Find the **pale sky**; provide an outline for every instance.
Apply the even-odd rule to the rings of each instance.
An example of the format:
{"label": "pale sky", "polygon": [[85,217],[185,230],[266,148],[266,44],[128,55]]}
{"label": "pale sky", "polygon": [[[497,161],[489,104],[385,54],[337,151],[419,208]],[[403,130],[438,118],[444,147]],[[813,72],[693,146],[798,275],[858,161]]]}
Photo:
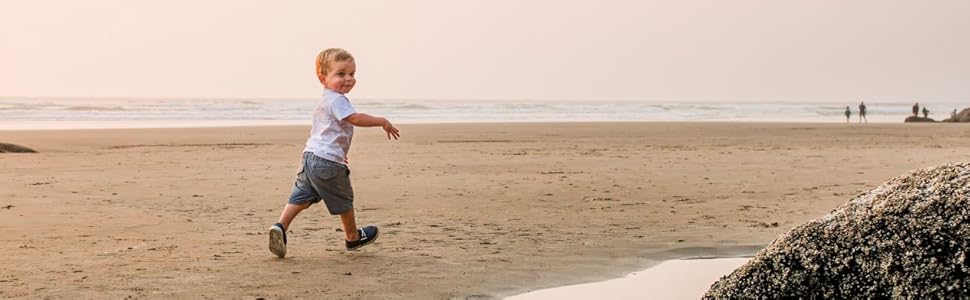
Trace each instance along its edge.
{"label": "pale sky", "polygon": [[773,0],[567,1],[234,1],[222,0],[194,1],[13,1],[0,1],[0,96],[107,97],[217,97],[222,98],[315,97],[321,92],[312,67],[316,53],[331,46],[351,50],[357,60],[359,82],[350,97],[372,99],[649,100],[658,101],[844,101],[848,99],[949,101],[970,100],[970,0],[859,1],[833,0],[793,1]]}

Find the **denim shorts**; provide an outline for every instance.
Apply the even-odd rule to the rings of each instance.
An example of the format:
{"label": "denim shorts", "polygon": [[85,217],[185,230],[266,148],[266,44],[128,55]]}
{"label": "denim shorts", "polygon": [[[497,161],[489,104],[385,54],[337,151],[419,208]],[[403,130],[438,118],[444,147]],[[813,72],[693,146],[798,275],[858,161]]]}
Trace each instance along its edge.
{"label": "denim shorts", "polygon": [[338,215],[346,212],[353,208],[353,191],[349,177],[350,171],[346,165],[321,158],[310,152],[304,152],[301,167],[296,177],[295,183],[288,201],[289,204],[300,205],[307,204],[311,205],[323,200],[331,215]]}

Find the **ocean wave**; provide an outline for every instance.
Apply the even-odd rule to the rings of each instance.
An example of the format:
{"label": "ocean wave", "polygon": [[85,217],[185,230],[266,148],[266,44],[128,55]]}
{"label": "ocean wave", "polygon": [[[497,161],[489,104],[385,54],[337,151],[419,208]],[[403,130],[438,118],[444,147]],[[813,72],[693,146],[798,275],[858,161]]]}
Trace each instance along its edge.
{"label": "ocean wave", "polygon": [[402,104],[404,105],[399,105],[393,108],[402,109],[408,109],[419,110],[432,109],[432,107],[420,104]]}
{"label": "ocean wave", "polygon": [[41,106],[36,105],[16,104],[0,104],[0,111],[13,110],[32,110],[40,108]]}
{"label": "ocean wave", "polygon": [[501,108],[510,109],[554,109],[558,107],[550,104],[544,103],[508,103],[499,105]]}
{"label": "ocean wave", "polygon": [[690,107],[688,108],[693,109],[705,111],[725,111],[738,110],[739,108],[735,106],[723,105],[711,105],[696,104],[688,106]]}
{"label": "ocean wave", "polygon": [[64,109],[70,111],[127,111],[127,109],[117,106],[110,107],[96,106],[72,106]]}

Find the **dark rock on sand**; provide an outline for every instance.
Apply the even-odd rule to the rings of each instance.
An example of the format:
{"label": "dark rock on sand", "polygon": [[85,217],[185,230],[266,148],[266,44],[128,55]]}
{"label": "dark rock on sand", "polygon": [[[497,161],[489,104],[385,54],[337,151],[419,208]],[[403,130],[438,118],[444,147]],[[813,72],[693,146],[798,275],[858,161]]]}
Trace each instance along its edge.
{"label": "dark rock on sand", "polygon": [[969,162],[918,170],[893,179],[866,193],[861,194],[827,215],[789,230],[763,249],[746,264],[716,282],[706,294],[705,298],[729,299],[798,298],[842,299],[847,298],[887,298],[946,299],[970,297],[970,168]]}
{"label": "dark rock on sand", "polygon": [[38,152],[34,150],[23,146],[12,144],[4,143],[0,143],[0,153],[34,153]]}
{"label": "dark rock on sand", "polygon": [[910,116],[904,120],[905,123],[916,122],[938,122],[934,120],[934,119],[926,117]]}
{"label": "dark rock on sand", "polygon": [[970,122],[970,108],[966,108],[961,111],[955,116],[946,119],[941,122]]}

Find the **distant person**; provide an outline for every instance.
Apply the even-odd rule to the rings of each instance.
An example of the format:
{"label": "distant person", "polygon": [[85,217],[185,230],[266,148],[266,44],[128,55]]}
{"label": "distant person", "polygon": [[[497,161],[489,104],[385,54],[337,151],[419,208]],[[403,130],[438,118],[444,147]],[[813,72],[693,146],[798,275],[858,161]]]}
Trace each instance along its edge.
{"label": "distant person", "polygon": [[863,103],[865,102],[860,102],[859,109],[859,122],[862,123],[864,119],[866,124],[867,123],[866,110],[866,105]]}
{"label": "distant person", "polygon": [[924,118],[928,118],[928,115],[929,111],[925,105],[922,109],[923,116]]}
{"label": "distant person", "polygon": [[919,105],[917,101],[912,108],[913,117],[914,116],[918,116],[919,114]]}
{"label": "distant person", "polygon": [[269,232],[269,250],[275,255],[283,259],[286,253],[286,233],[292,221],[301,211],[322,200],[331,215],[339,215],[345,237],[345,247],[350,252],[375,241],[379,234],[377,226],[356,227],[354,204],[354,195],[349,175],[347,155],[350,148],[355,126],[364,127],[382,127],[389,139],[399,137],[399,131],[386,118],[357,112],[345,94],[349,93],[356,83],[355,75],[356,67],[354,57],[344,49],[330,48],[319,53],[316,60],[316,73],[324,89],[323,93],[314,110],[311,131],[302,155],[302,165],[297,175],[288,201],[283,210],[278,222],[271,226]]}
{"label": "distant person", "polygon": [[957,115],[957,110],[956,108],[952,111],[951,116],[951,118],[955,119]]}
{"label": "distant person", "polygon": [[851,111],[849,106],[846,106],[844,113],[846,118],[846,122],[847,124],[850,123]]}

